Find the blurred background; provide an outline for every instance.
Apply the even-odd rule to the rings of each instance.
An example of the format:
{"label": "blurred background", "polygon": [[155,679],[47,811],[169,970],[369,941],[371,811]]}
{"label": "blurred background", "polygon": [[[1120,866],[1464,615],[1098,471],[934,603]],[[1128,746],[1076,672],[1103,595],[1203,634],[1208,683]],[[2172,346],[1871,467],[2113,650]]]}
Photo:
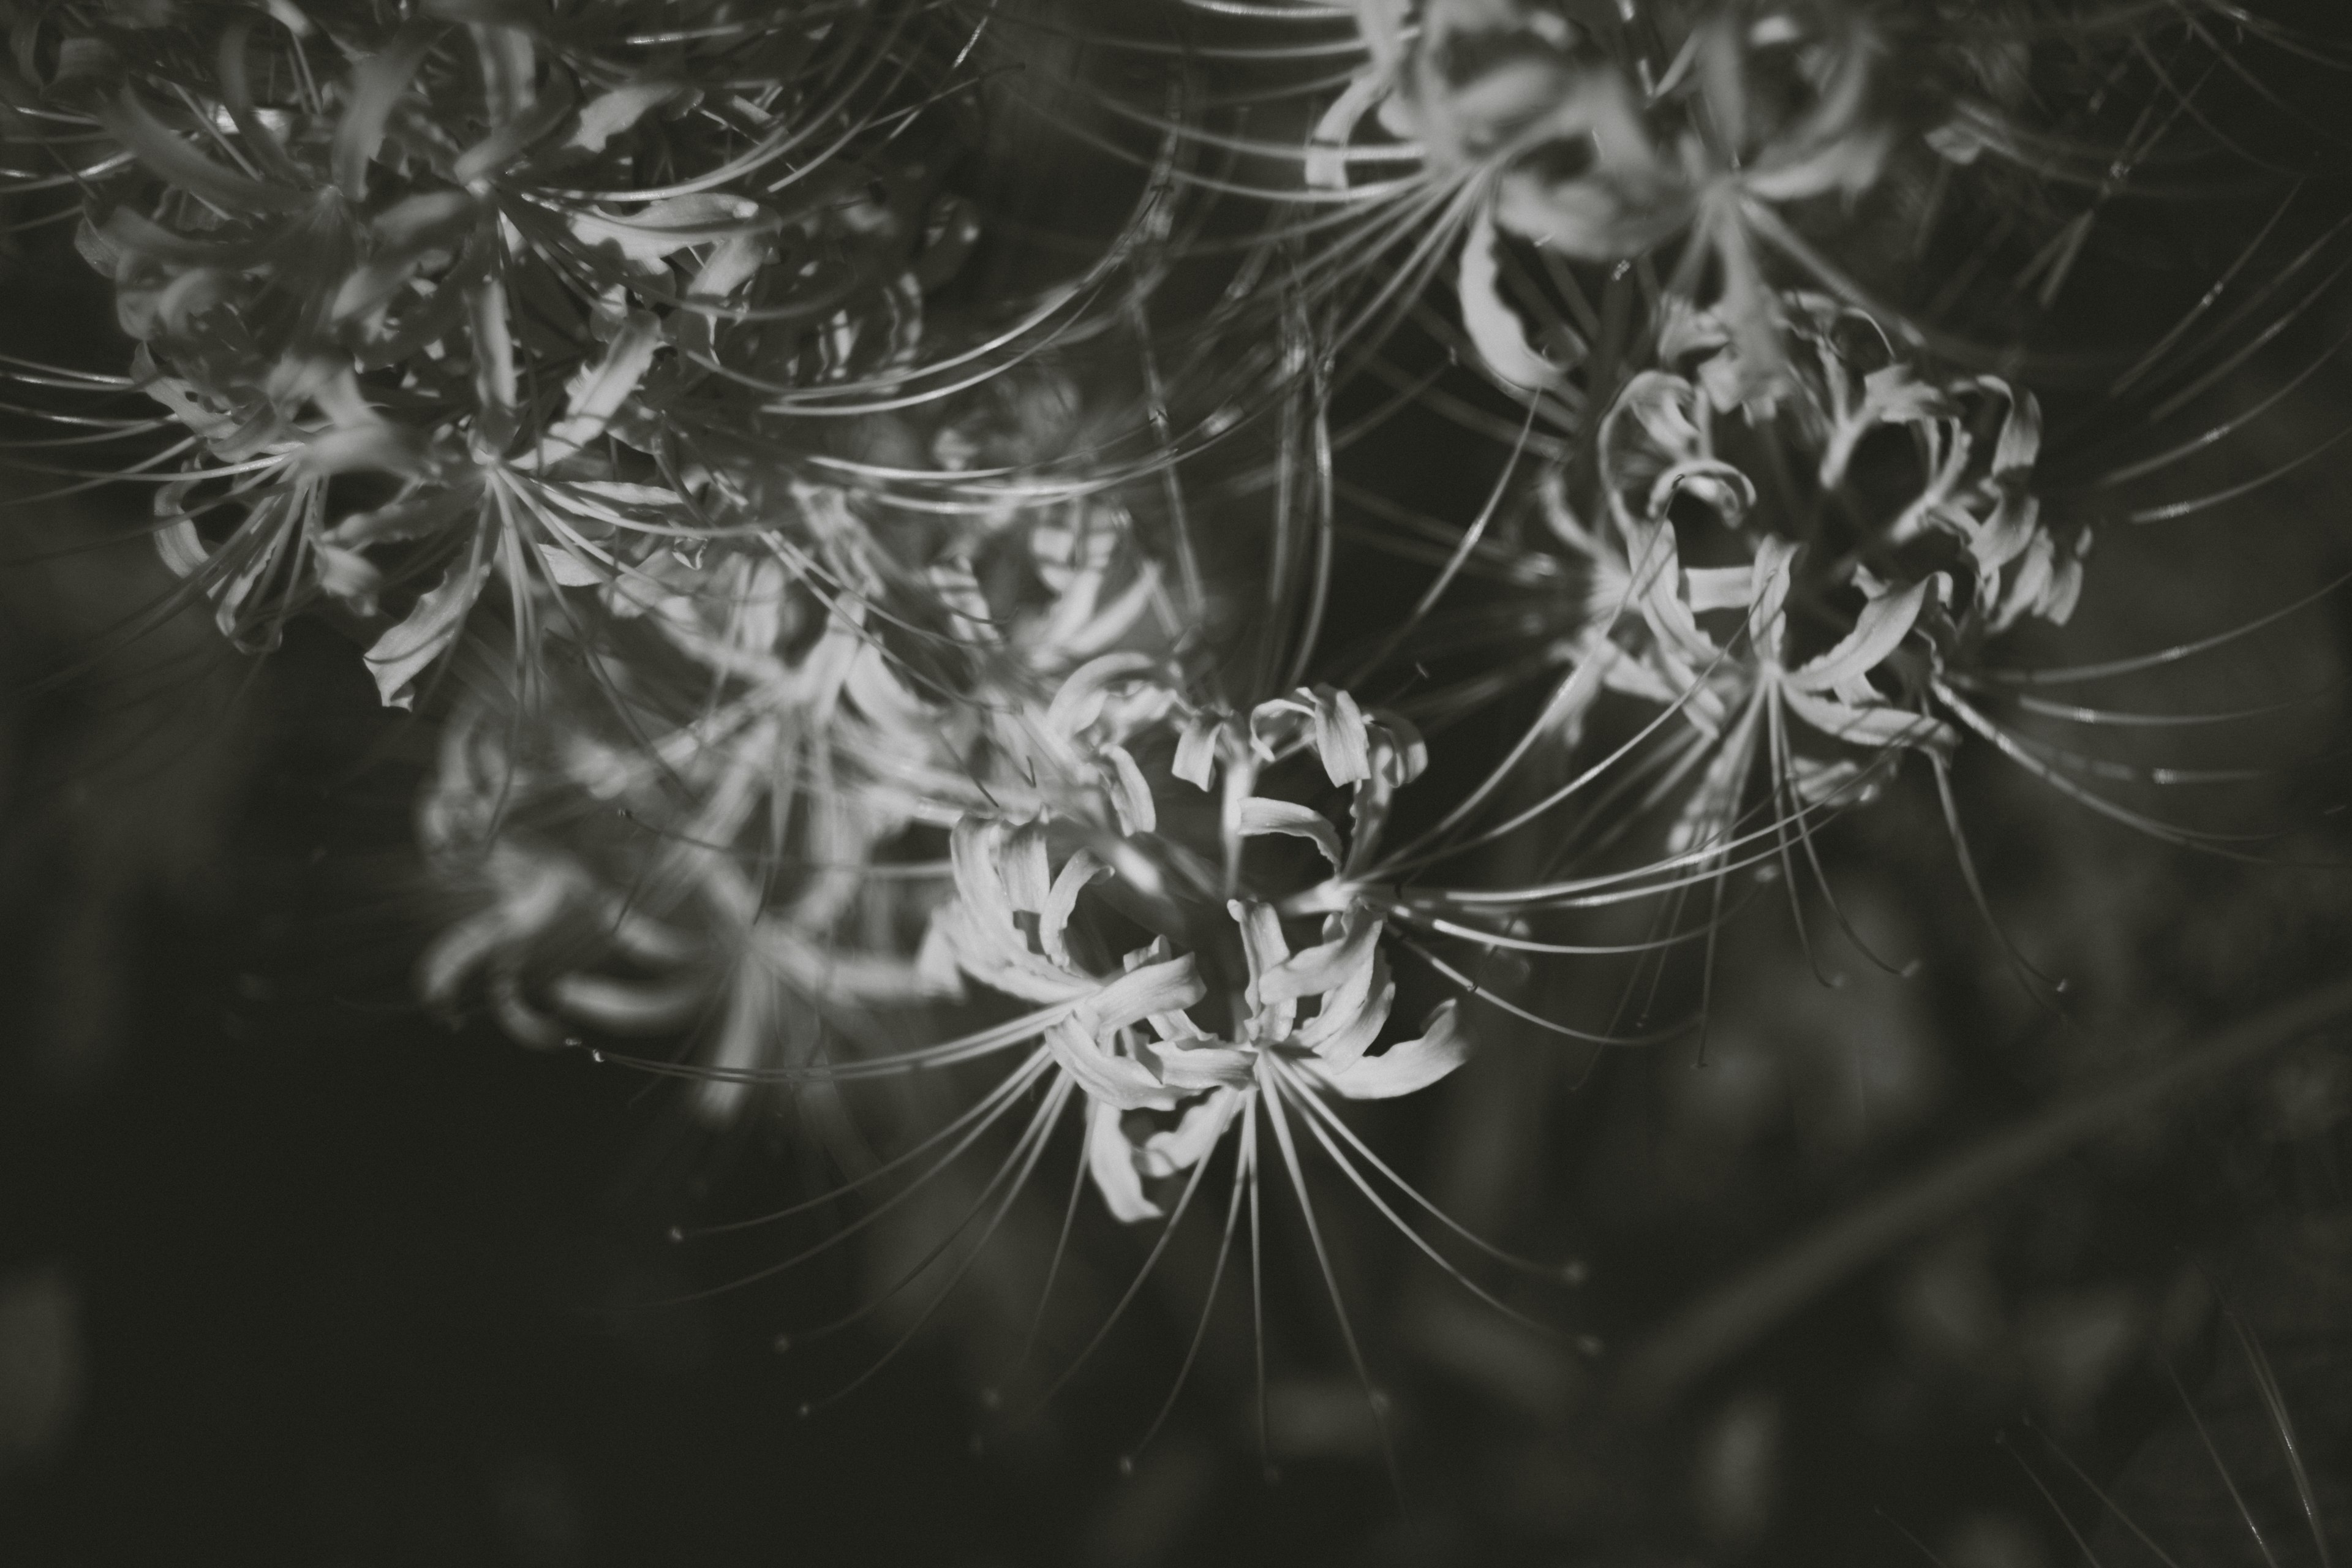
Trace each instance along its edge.
{"label": "blurred background", "polygon": [[[2061,1011],[2036,1005],[1975,905],[1930,789],[1899,790],[1824,841],[1829,879],[1856,934],[1908,975],[1876,967],[1815,908],[1809,954],[1773,889],[1725,940],[1707,1040],[1597,1057],[1504,1025],[1446,1091],[1364,1119],[1379,1147],[1464,1224],[1536,1255],[1580,1258],[1582,1283],[1504,1288],[1559,1335],[1528,1332],[1444,1279],[1331,1179],[1322,1205],[1346,1303],[1383,1393],[1396,1483],[1293,1214],[1271,1215],[1265,1460],[1247,1304],[1228,1279],[1167,1425],[1123,1468],[1175,1381],[1212,1276],[1213,1237],[1181,1238],[1118,1329],[1045,1410],[1008,1425],[991,1391],[1024,1337],[1061,1193],[1020,1212],[961,1289],[877,1376],[805,1418],[914,1323],[903,1304],[844,1334],[801,1338],[896,1276],[978,1187],[939,1185],[869,1239],[791,1273],[715,1291],[783,1254],[773,1237],[679,1246],[671,1226],[756,1213],[826,1188],[785,1106],[716,1133],[636,1077],[419,1014],[407,978],[435,918],[408,844],[429,729],[382,707],[344,641],[304,626],[266,663],[232,656],[200,614],[142,615],[173,586],[139,529],[144,498],[15,475],[0,597],[0,1556],[11,1564],[905,1563],[1941,1563],[1950,1568],[2315,1563],[2352,1551],[2352,1053],[2327,1031],[1939,1207],[1921,1206],[1769,1312],[1751,1276],[2001,1137],[2343,967],[2352,913],[2337,782],[2352,614],[2336,595],[2221,650],[2103,690],[2116,708],[2213,713],[2305,700],[2229,731],[2106,738],[2114,757],[2291,755],[2307,763],[2231,786],[2267,834],[2242,858],[2185,852],[2091,814],[1994,756],[1967,756],[1957,785],[2005,943],[2068,984]],[[2221,514],[2104,538],[2084,613],[2052,647],[2077,660],[2158,649],[2250,622],[2352,570],[2352,455],[2335,447]],[[105,293],[55,222],[15,234],[0,278],[0,352],[109,371],[127,356]],[[1042,1353],[1074,1356],[1149,1246],[1087,1210]],[[1492,468],[1418,460],[1445,427],[1412,413],[1349,477],[1447,516],[1475,509]],[[2220,484],[2317,449],[2352,418],[2352,385],[2331,365],[2210,470]],[[1639,1409],[1611,1394],[1612,1368],[1649,1352],[1686,1370]],[[1680,1329],[1695,1303],[1748,1306],[1753,1330],[1714,1350]],[[1592,1006],[1564,974],[1540,1005]],[[2235,396],[2250,406],[2272,388],[2258,360]]]}

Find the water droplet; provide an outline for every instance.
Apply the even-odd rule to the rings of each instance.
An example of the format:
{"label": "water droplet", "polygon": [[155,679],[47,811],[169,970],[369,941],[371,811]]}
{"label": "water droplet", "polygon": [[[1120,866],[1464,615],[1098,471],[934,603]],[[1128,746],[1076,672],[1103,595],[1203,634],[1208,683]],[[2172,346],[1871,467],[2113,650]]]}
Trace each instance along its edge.
{"label": "water droplet", "polygon": [[1596,1357],[1601,1354],[1604,1347],[1602,1342],[1598,1336],[1588,1334],[1578,1337],[1575,1347],[1582,1353],[1590,1357]]}
{"label": "water droplet", "polygon": [[686,1233],[682,1226],[672,1224],[667,1230],[667,1239],[672,1243],[682,1243],[686,1238]]}
{"label": "water droplet", "polygon": [[1118,1473],[1123,1477],[1132,1477],[1136,1468],[1136,1462],[1133,1455],[1121,1455],[1118,1461]]}
{"label": "water droplet", "polygon": [[583,1039],[577,1037],[566,1036],[562,1043],[567,1048],[577,1049],[582,1047],[584,1043]]}
{"label": "water droplet", "polygon": [[[774,1352],[780,1354],[789,1352],[792,1347],[792,1341],[787,1333],[778,1332],[772,1342]],[[807,1411],[807,1406],[803,1405],[802,1409],[803,1415]]]}
{"label": "water droplet", "polygon": [[814,1415],[814,1407],[812,1403],[804,1401],[798,1405],[795,1414],[800,1418],[805,1420]]}
{"label": "water droplet", "polygon": [[1559,1273],[1562,1280],[1570,1285],[1583,1285],[1589,1278],[1589,1268],[1583,1260],[1576,1259],[1563,1263]]}
{"label": "water droplet", "polygon": [[1003,1396],[1000,1390],[992,1386],[982,1389],[979,1394],[979,1402],[983,1408],[992,1411],[995,1411],[1001,1408],[1003,1404]]}
{"label": "water droplet", "polygon": [[601,1065],[605,1061],[604,1054],[600,1050],[592,1050],[589,1055],[593,1063]]}

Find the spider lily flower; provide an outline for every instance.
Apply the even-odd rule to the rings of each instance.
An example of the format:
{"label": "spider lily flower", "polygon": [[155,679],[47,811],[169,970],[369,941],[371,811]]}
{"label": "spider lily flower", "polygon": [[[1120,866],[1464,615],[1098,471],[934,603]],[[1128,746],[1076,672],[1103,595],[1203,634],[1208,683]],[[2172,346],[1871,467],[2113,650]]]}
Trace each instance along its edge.
{"label": "spider lily flower", "polygon": [[[330,489],[341,475],[373,475],[402,480],[419,473],[425,458],[415,435],[371,407],[351,372],[322,362],[287,365],[252,398],[234,402],[186,380],[160,374],[142,346],[133,363],[137,382],[210,450],[215,465],[184,470],[155,491],[156,546],[166,565],[213,600],[216,623],[233,646],[250,652],[274,647],[286,620],[324,595],[364,615],[373,613],[383,574],[363,553],[338,537],[330,522]],[[222,510],[236,517],[225,536],[208,543],[195,520]]]}
{"label": "spider lily flower", "polygon": [[[1090,1108],[1087,1141],[1088,1173],[1113,1215],[1129,1224],[1164,1217],[1144,1185],[1189,1171],[1206,1159],[1252,1101],[1263,1097],[1330,1096],[1350,1100],[1393,1099],[1423,1090],[1445,1078],[1467,1058],[1471,1042],[1453,1000],[1441,1005],[1420,1037],[1393,1043],[1377,1055],[1367,1054],[1389,1018],[1395,989],[1379,949],[1380,920],[1359,910],[1326,917],[1323,942],[1293,954],[1283,933],[1281,918],[1270,905],[1235,900],[1228,906],[1249,966],[1244,1014],[1234,1042],[1220,1041],[1193,1027],[1194,1050],[1231,1050],[1239,1081],[1221,1082],[1184,1108],[1174,1126],[1135,1132],[1116,1107],[1098,1100]],[[1302,1021],[1302,1003],[1315,1005]]]}
{"label": "spider lily flower", "polygon": [[[704,1075],[693,1096],[703,1113],[720,1119],[736,1110],[761,1072],[824,1056],[825,1045],[877,1010],[904,1009],[940,994],[905,949],[943,879],[919,864],[891,862],[916,817],[903,791],[863,771],[876,761],[866,708],[880,705],[846,673],[863,644],[841,636],[807,659],[794,707],[759,687],[646,742],[663,710],[647,702],[598,724],[595,696],[503,712],[477,699],[452,714],[419,834],[443,883],[471,910],[437,937],[420,965],[420,987],[430,1004],[450,1009],[479,977],[503,1026],[525,1042],[548,1045],[586,1031],[607,1037],[692,1034]],[[811,725],[810,700],[835,702],[841,710]]]}
{"label": "spider lily flower", "polygon": [[[81,248],[115,282],[122,322],[144,346],[143,379],[208,454],[171,484],[161,516],[165,559],[214,596],[223,626],[244,647],[268,647],[286,616],[323,597],[366,619],[394,610],[367,657],[385,702],[402,707],[457,640],[488,584],[504,578],[521,658],[563,591],[604,585],[700,520],[664,473],[671,419],[728,349],[825,358],[824,380],[857,380],[906,356],[919,331],[920,289],[943,282],[974,236],[968,210],[927,231],[939,161],[904,139],[898,168],[847,171],[821,154],[866,142],[893,148],[873,117],[921,87],[886,46],[917,14],[878,4],[810,24],[792,16],[698,28],[671,8],[672,46],[649,57],[625,15],[534,17],[462,7],[404,17],[278,8],[268,17],[203,14],[183,31],[125,33],[73,7],[55,8],[38,25],[98,51],[51,94],[42,125],[110,140],[125,155],[96,184]],[[311,56],[322,31],[351,65],[334,80]],[[402,488],[388,503],[366,486],[326,482],[343,475],[384,475]],[[745,399],[703,396],[688,426]],[[194,50],[208,70],[162,58],[165,47]],[[673,184],[646,186],[650,156]]]}
{"label": "spider lily flower", "polygon": [[[740,1100],[745,1074],[774,1067],[779,1049],[802,1050],[829,1022],[926,1000],[936,989],[905,954],[946,878],[908,858],[927,829],[943,828],[982,800],[957,748],[961,727],[901,678],[874,626],[889,607],[876,567],[845,539],[823,546],[825,571],[795,564],[782,531],[737,539],[684,538],[585,593],[578,618],[551,622],[551,637],[594,641],[552,700],[499,714],[477,696],[456,714],[425,836],[449,882],[478,886],[481,861],[534,841],[586,864],[638,917],[676,929],[681,950],[660,959],[571,938],[569,951],[529,959],[544,1006],[568,1027],[626,1035],[700,1029],[713,1080],[697,1093],[706,1110],[721,1114]],[[445,978],[426,988],[446,1005],[468,965],[426,966]],[[804,490],[803,510],[822,517],[824,492]],[[530,946],[533,931],[519,928],[508,945]]]}
{"label": "spider lily flower", "polygon": [[[1084,889],[1109,874],[1110,868],[1084,847],[1073,850],[1057,872],[1050,867],[1047,823],[968,817],[950,838],[957,896],[935,919],[925,952],[933,965],[953,964],[962,974],[993,990],[1054,1009],[1042,1032],[1044,1048],[1090,1100],[1121,1110],[1171,1107],[1176,1096],[1223,1082],[1238,1069],[1232,1053],[1192,1044],[1201,1037],[1180,1019],[1207,994],[1192,955],[1171,956],[1155,943],[1122,955],[1119,969],[1099,973],[1071,950],[1069,922]],[[1134,1027],[1150,1021],[1149,1036]]]}
{"label": "spider lily flower", "polygon": [[[1391,911],[1467,940],[1545,946],[1496,923],[1514,915],[1670,897],[1805,842],[1819,819],[1873,799],[1906,756],[1922,754],[1939,766],[1979,717],[1956,706],[1947,677],[2026,614],[2063,621],[2079,584],[2081,534],[2070,544],[2042,521],[2032,484],[2040,429],[2032,399],[1992,377],[1942,374],[1898,354],[1867,314],[1818,296],[1793,295],[1780,310],[1773,360],[1761,366],[1722,313],[1669,307],[1658,324],[1658,364],[1631,375],[1594,434],[1590,487],[1573,500],[1565,467],[1538,488],[1542,513],[1560,552],[1527,591],[1546,597],[1557,686],[1528,735],[1490,777],[1419,841],[1375,858],[1360,873],[1366,885],[1408,879]],[[1522,828],[1581,795],[1607,800],[1609,816],[1571,834],[1571,844],[1634,845],[1635,864],[1505,889],[1444,889],[1426,878],[1427,866]],[[1543,739],[1570,759],[1568,782],[1511,814],[1473,815]],[[1632,711],[1635,729],[1591,722],[1604,699]],[[1663,822],[1655,842],[1633,836],[1634,823]]]}
{"label": "spider lily flower", "polygon": [[[1102,855],[1108,826],[1047,816],[1019,821],[976,812],[957,824],[951,837],[956,894],[935,916],[923,952],[927,968],[1039,1006],[1038,1047],[1089,1102],[1088,1153],[1097,1187],[1122,1219],[1155,1217],[1139,1183],[1188,1168],[1209,1150],[1243,1097],[1286,1085],[1356,1099],[1406,1094],[1445,1075],[1468,1048],[1449,1003],[1423,1037],[1368,1056],[1387,1021],[1395,993],[1381,948],[1383,917],[1341,879],[1370,854],[1397,788],[1419,772],[1426,754],[1409,727],[1385,716],[1368,718],[1343,692],[1306,689],[1256,705],[1245,725],[1190,707],[1137,656],[1107,656],[1069,676],[1045,726],[1073,753],[1118,746],[1124,766],[1097,763],[1114,797],[1117,773],[1142,769],[1114,734],[1174,769],[1174,780],[1210,792],[1224,772],[1217,834],[1233,841],[1221,858],[1232,868],[1246,841],[1279,837],[1305,840],[1330,876],[1286,903],[1219,895],[1158,874],[1151,855],[1125,841]],[[1221,1036],[1192,1016],[1212,996],[1197,951],[1181,952],[1167,933],[1110,959],[1084,913],[1096,888],[1129,876],[1135,867],[1150,899],[1210,905],[1177,922],[1187,942],[1237,942],[1246,975],[1228,1003],[1232,1026]],[[1255,793],[1262,770],[1301,752],[1315,754],[1330,784],[1352,790],[1355,852],[1330,820],[1308,806]],[[1168,854],[1157,818],[1130,805],[1118,806],[1119,840],[1156,844]],[[1131,1111],[1182,1112],[1178,1124],[1128,1142],[1120,1118]],[[1319,918],[1322,940],[1292,951],[1284,919]]]}
{"label": "spider lily flower", "polygon": [[[1316,132],[1326,149],[1343,149],[1370,109],[1421,154],[1426,181],[1464,194],[1453,213],[1466,227],[1456,289],[1474,345],[1505,382],[1528,389],[1557,382],[1560,366],[1527,344],[1500,298],[1493,247],[1498,231],[1575,261],[1616,263],[1676,247],[1670,286],[1685,300],[1712,300],[1759,364],[1775,358],[1775,289],[1765,275],[1764,252],[1779,251],[1816,270],[1821,264],[1782,212],[1831,198],[1851,204],[1876,184],[1895,138],[1879,101],[1882,47],[1868,21],[1853,7],[1779,0],[1746,0],[1700,8],[1675,38],[1670,60],[1649,59],[1631,22],[1535,0],[1431,0],[1411,30],[1391,0],[1363,0],[1355,9],[1371,61]],[[1345,189],[1347,162],[1328,151],[1308,176]]]}

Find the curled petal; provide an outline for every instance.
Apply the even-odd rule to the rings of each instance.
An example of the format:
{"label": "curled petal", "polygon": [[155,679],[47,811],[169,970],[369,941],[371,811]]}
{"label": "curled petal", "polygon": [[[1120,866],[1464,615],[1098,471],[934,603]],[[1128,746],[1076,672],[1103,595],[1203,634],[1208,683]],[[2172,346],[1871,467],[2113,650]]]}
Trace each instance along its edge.
{"label": "curled petal", "polygon": [[1140,966],[1105,984],[1081,1005],[1076,1015],[1076,1021],[1097,1037],[1155,1016],[1180,1013],[1202,1000],[1206,994],[1193,957],[1188,954],[1179,958]]}
{"label": "curled petal", "polygon": [[1168,1107],[1174,1097],[1147,1066],[1133,1058],[1116,1055],[1077,1020],[1065,1018],[1046,1027],[1043,1038],[1059,1066],[1096,1105],[1125,1110]]}
{"label": "curled petal", "polygon": [[1335,869],[1341,865],[1342,854],[1338,830],[1322,815],[1303,805],[1252,795],[1241,804],[1238,830],[1243,837],[1278,835],[1304,838],[1311,841]]}
{"label": "curled petal", "polygon": [[1005,841],[1001,862],[1007,896],[1013,910],[1041,914],[1046,909],[1052,891],[1047,831],[1044,822],[1032,821],[1014,827]]}
{"label": "curled petal", "polygon": [[1481,208],[1465,238],[1460,251],[1456,285],[1465,330],[1480,361],[1503,382],[1520,389],[1534,390],[1558,384],[1562,373],[1530,342],[1524,322],[1502,296],[1496,248],[1498,239],[1490,213]]}
{"label": "curled petal", "polygon": [[1344,1068],[1363,1055],[1374,1041],[1391,1013],[1395,989],[1386,965],[1375,951],[1374,962],[1361,967],[1339,986],[1324,995],[1318,1012],[1297,1032],[1297,1042],[1334,1068]]}
{"label": "curled petal", "polygon": [[1157,1053],[1161,1081],[1172,1089],[1190,1090],[1245,1087],[1255,1080],[1257,1058],[1255,1051],[1226,1046],[1203,1045],[1169,1049]]}
{"label": "curled petal", "polygon": [[664,342],[660,321],[647,312],[631,313],[597,363],[583,367],[570,384],[566,413],[526,459],[518,459],[518,466],[546,467],[572,455],[601,437],[643,380]]}
{"label": "curled petal", "polygon": [[[1211,1039],[1181,1009],[1147,1015],[1147,1020],[1161,1045]],[[1166,936],[1159,936],[1146,946],[1125,953],[1122,967],[1125,972],[1131,973],[1147,965],[1169,961],[1172,954],[1172,947]]]}
{"label": "curled petal", "polygon": [[1338,918],[1339,931],[1323,942],[1302,950],[1272,967],[1258,978],[1254,987],[1262,1006],[1336,991],[1371,965],[1377,956],[1377,944],[1384,927],[1384,920],[1359,903]]}
{"label": "curled petal", "polygon": [[2032,393],[2020,391],[1995,378],[1982,377],[1979,383],[2009,399],[2009,412],[1997,440],[1992,464],[1993,476],[2000,480],[2029,474],[2037,460],[2042,433],[2038,401]]}
{"label": "curled petal", "polygon": [[1253,1012],[1249,1033],[1258,1040],[1275,1040],[1287,1036],[1293,1026],[1296,1006],[1269,1000],[1261,991],[1267,976],[1286,960],[1290,953],[1276,911],[1267,904],[1234,900],[1228,903],[1228,912],[1239,927],[1249,973],[1246,1000]]}
{"label": "curled petal", "polygon": [[1141,674],[1154,668],[1156,662],[1150,655],[1131,651],[1106,655],[1083,664],[1066,678],[1046,711],[1044,722],[1048,732],[1067,741],[1096,722],[1108,699],[1108,688],[1114,681]]}
{"label": "curled petal", "polygon": [[1139,1156],[1146,1175],[1158,1179],[1192,1168],[1211,1152],[1229,1122],[1237,1099],[1231,1089],[1222,1089],[1186,1109],[1176,1129],[1154,1132],[1146,1142]]}
{"label": "curled petal", "polygon": [[1806,692],[1861,690],[1862,679],[1880,666],[1911,632],[1934,579],[1924,579],[1901,591],[1871,598],[1858,616],[1853,628],[1834,647],[1788,675],[1785,682],[1793,690]]}
{"label": "curled petal", "polygon": [[487,558],[451,565],[439,584],[424,594],[407,617],[383,634],[363,656],[385,706],[408,709],[414,701],[414,684],[419,676],[454,645],[490,569]]}
{"label": "curled petal", "polygon": [[582,104],[576,124],[566,144],[591,153],[601,152],[612,136],[626,131],[649,111],[668,102],[685,89],[680,83],[656,80],[626,82]]}
{"label": "curled petal", "polygon": [[1039,915],[1039,938],[1046,956],[1066,968],[1074,967],[1068,952],[1066,935],[1067,923],[1084,888],[1110,875],[1110,868],[1083,847],[1073,854],[1053,883]]}
{"label": "curled petal", "polygon": [[1180,735],[1171,771],[1174,776],[1204,791],[1211,787],[1218,757],[1220,739],[1225,728],[1223,715],[1201,714],[1190,720]]}
{"label": "curled petal", "polygon": [[1145,1196],[1135,1149],[1121,1127],[1122,1111],[1104,1100],[1095,1100],[1088,1102],[1087,1153],[1089,1174],[1112,1215],[1122,1223],[1134,1224],[1161,1217],[1163,1211]]}
{"label": "curled petal", "polygon": [[1423,1037],[1397,1043],[1378,1056],[1365,1056],[1341,1069],[1325,1067],[1313,1069],[1336,1093],[1351,1100],[1391,1099],[1415,1092],[1444,1078],[1466,1060],[1472,1041],[1459,1016],[1458,1003],[1449,1000],[1432,1014]]}
{"label": "curled petal", "polygon": [[1102,752],[1112,767],[1110,798],[1123,834],[1153,833],[1157,826],[1156,808],[1147,779],[1129,751],[1122,745],[1106,744]]}
{"label": "curled petal", "polygon": [[1391,85],[1387,70],[1376,68],[1360,71],[1320,117],[1311,135],[1304,162],[1303,180],[1310,190],[1343,191],[1349,186],[1348,146],[1365,114],[1388,95]]}

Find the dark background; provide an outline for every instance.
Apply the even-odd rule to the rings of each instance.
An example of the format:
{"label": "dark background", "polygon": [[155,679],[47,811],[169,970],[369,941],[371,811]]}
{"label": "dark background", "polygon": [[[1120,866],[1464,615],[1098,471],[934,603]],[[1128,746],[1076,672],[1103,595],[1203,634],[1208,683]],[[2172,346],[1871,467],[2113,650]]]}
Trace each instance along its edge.
{"label": "dark background", "polygon": [[[1313,1279],[1276,1279],[1278,1480],[1261,1476],[1240,1320],[1214,1324],[1207,1363],[1131,1478],[1116,1462],[1157,1411],[1192,1320],[1157,1294],[1044,1416],[1004,1436],[984,1404],[991,1305],[961,1306],[853,1397],[803,1420],[794,1411],[866,1367],[887,1331],[774,1350],[778,1330],[844,1310],[867,1282],[853,1259],[687,1304],[654,1307],[760,1261],[669,1242],[670,1225],[815,1190],[781,1113],[717,1134],[624,1071],[419,1016],[404,987],[435,909],[405,852],[409,803],[431,736],[377,707],[344,642],[303,627],[266,664],[228,657],[196,615],[127,637],[124,616],[170,587],[145,542],[89,543],[137,521],[139,500],[100,495],[14,509],[0,606],[0,1561],[15,1563],[1032,1563],[1649,1562],[1924,1563],[2024,1568],[2070,1560],[2078,1529],[2108,1564],[2141,1561],[2126,1513],[2189,1567],[2261,1560],[2213,1454],[2284,1562],[2316,1561],[2236,1324],[2273,1360],[2323,1508],[2341,1532],[2352,1460],[2352,1218],[2341,1173],[2352,1087],[2340,1037],[2301,1048],[1906,1242],[1648,1425],[1601,1414],[1591,1357],[1508,1331],[1331,1194],[1350,1302],[1394,1406],[1403,1498],[1391,1489]],[[2294,829],[2255,866],[2183,854],[2101,821],[1980,756],[1961,769],[1970,826],[2010,938],[2074,984],[2067,1023],[2022,1002],[1955,871],[1929,793],[1898,795],[1832,842],[1832,879],[1873,939],[1927,960],[1916,979],[1888,980],[1840,950],[1828,992],[1765,900],[1724,953],[1724,1017],[1708,1050],[1590,1064],[1508,1032],[1433,1103],[1374,1120],[1386,1149],[1474,1225],[1590,1260],[1591,1283],[1545,1308],[1610,1353],[1666,1312],[1898,1177],[2341,965],[2347,911],[2329,773],[2284,773],[2260,803]],[[2344,462],[2334,457],[2198,525],[2105,541],[2070,658],[2141,649],[2247,620],[2345,570]],[[2207,667],[2114,698],[2199,711],[2335,689],[2352,655],[2352,623],[2333,600]],[[7,352],[106,368],[121,362],[104,295],[51,226],[19,236],[0,297]],[[2345,386],[2325,374],[2216,474],[2255,473],[2341,427]],[[1434,426],[1361,458],[1360,481],[1458,511],[1484,479],[1416,460]],[[2263,731],[2282,755],[2331,756],[2341,701],[2322,700]],[[1081,1233],[1110,1270],[1140,1248],[1106,1224]]]}

